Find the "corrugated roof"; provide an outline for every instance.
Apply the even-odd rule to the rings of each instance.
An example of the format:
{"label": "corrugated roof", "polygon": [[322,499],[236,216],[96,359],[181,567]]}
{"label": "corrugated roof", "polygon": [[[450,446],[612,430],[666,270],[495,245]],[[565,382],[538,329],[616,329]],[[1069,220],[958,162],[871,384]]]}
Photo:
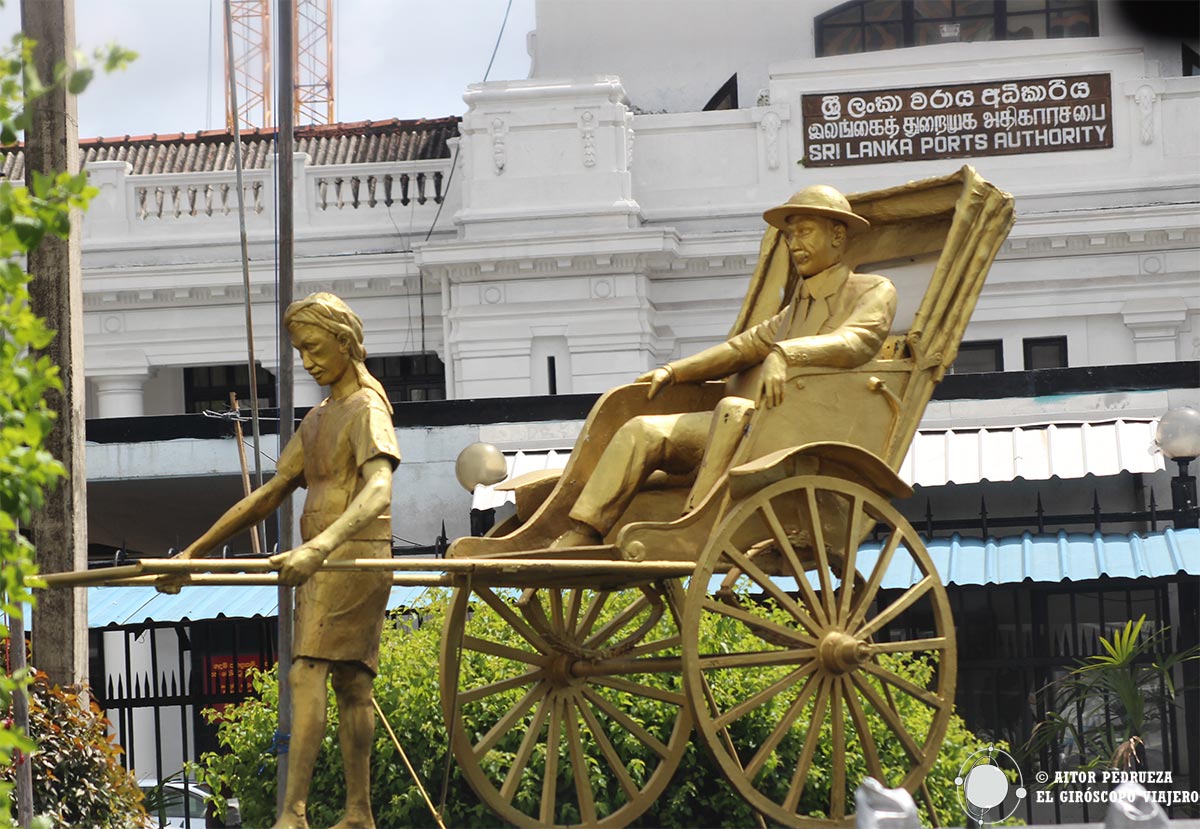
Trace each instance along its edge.
{"label": "corrugated roof", "polygon": [[[1099,578],[1163,578],[1183,574],[1200,576],[1200,529],[1169,530],[1147,534],[1089,534],[1060,532],[1056,535],[1024,535],[993,539],[965,539],[957,535],[928,542],[926,547],[944,584],[974,585],[1095,580]],[[93,587],[88,590],[90,628],[141,624],[148,620],[163,622],[278,615],[276,587],[256,587],[186,587],[177,595],[158,594],[152,587]],[[901,589],[916,583],[921,577],[907,556],[897,554],[881,582],[884,589]],[[389,609],[413,606],[425,588],[394,587],[389,600]],[[867,543],[857,554],[859,572],[869,572],[878,560],[881,544]],[[795,589],[787,580],[779,580],[786,589]],[[809,576],[818,587],[816,573]]]}
{"label": "corrugated roof", "polygon": [[[368,121],[299,127],[295,132],[295,150],[309,154],[312,165],[346,164],[425,160],[450,157],[447,139],[457,136],[459,117],[448,117],[440,119]],[[127,161],[131,166],[133,175],[165,173],[205,172],[234,169],[233,138],[229,131],[215,130],[193,133],[81,139],[80,144],[84,164],[95,161]],[[274,131],[269,128],[242,132],[244,169],[263,169],[274,154]],[[23,151],[17,146],[0,149],[3,159],[2,175],[11,180],[22,180],[25,175]]]}
{"label": "corrugated roof", "polygon": [[[967,484],[981,481],[1069,479],[1090,475],[1109,476],[1123,472],[1151,473],[1165,469],[1163,458],[1154,442],[1158,419],[1122,419],[1104,422],[1044,424],[983,429],[919,430],[898,472],[901,478],[916,486],[942,486],[950,483]],[[563,468],[570,450],[506,453],[510,478],[535,470]],[[483,485],[476,488],[471,508],[488,510],[514,501],[513,492],[500,492]]]}

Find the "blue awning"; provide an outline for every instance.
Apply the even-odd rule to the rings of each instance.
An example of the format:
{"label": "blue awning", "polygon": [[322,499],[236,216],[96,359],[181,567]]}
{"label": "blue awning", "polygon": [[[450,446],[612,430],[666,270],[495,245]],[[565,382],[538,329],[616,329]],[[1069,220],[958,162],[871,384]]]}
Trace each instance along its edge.
{"label": "blue awning", "polygon": [[[88,587],[88,616],[89,628],[136,625],[149,621],[169,623],[185,620],[195,621],[228,618],[274,617],[278,615],[277,587],[273,586],[224,586],[184,587],[175,595],[158,593],[154,587]],[[393,586],[387,609],[392,610],[410,607],[427,588]]]}
{"label": "blue awning", "polygon": [[[958,535],[929,542],[927,548],[943,583],[965,586],[1030,582],[1049,583],[1092,580],[1100,578],[1157,578],[1174,576],[1181,573],[1200,576],[1200,529],[1175,530],[1168,529],[1158,533],[1136,534],[1069,533],[1061,531],[1055,535],[1026,533],[1002,538],[964,538]],[[895,589],[911,586],[921,577],[906,556],[897,556],[881,582],[884,588]],[[868,571],[878,559],[880,544],[867,544],[858,552],[859,571]]]}
{"label": "blue awning", "polygon": [[[1036,582],[1086,581],[1101,578],[1164,578],[1181,574],[1200,576],[1200,529],[1169,530],[1145,534],[1116,534],[1086,533],[1030,534],[993,539],[952,537],[930,541],[926,546],[943,583],[963,586]],[[93,587],[88,590],[89,628],[140,624],[148,620],[170,622],[224,618],[268,617],[278,615],[277,590],[272,586],[185,587],[176,595],[159,594],[151,587]],[[905,556],[897,556],[881,583],[886,590],[910,586],[921,578]],[[389,602],[389,610],[418,604],[425,587],[394,587]],[[858,554],[858,569],[868,573],[878,558],[880,544],[866,544]]]}

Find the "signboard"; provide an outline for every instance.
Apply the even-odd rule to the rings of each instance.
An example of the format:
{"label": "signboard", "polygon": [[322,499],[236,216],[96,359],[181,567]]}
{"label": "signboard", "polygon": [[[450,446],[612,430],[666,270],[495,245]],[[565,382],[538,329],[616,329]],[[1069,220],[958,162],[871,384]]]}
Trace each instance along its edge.
{"label": "signboard", "polygon": [[809,168],[904,161],[1112,148],[1111,77],[1107,74],[1087,75],[839,93],[803,95],[801,100],[806,149],[803,164]]}

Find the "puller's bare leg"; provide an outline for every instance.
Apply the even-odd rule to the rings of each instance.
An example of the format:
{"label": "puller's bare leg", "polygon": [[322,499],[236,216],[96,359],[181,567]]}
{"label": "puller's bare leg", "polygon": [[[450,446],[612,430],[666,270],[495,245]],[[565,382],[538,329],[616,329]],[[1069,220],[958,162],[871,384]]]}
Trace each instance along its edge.
{"label": "puller's bare leg", "polygon": [[301,657],[295,661],[289,674],[292,692],[293,720],[288,757],[288,769],[283,810],[276,821],[274,829],[307,829],[306,804],[312,775],[325,731],[327,698],[326,681],[330,666],[327,662]]}
{"label": "puller's bare leg", "polygon": [[375,729],[375,716],[372,703],[373,678],[367,670],[354,663],[334,663],[332,670],[332,682],[339,712],[339,727],[338,738],[343,759],[347,791],[345,812],[342,819],[332,829],[375,829],[370,800],[370,755]]}

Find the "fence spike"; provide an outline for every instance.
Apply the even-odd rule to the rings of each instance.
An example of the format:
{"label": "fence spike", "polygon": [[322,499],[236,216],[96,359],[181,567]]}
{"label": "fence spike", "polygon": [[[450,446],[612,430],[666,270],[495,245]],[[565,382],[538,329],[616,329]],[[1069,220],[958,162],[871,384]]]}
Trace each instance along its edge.
{"label": "fence spike", "polygon": [[1149,505],[1150,517],[1150,528],[1151,532],[1157,532],[1157,504],[1154,490],[1151,488]]}
{"label": "fence spike", "polygon": [[986,540],[989,536],[987,520],[988,514],[986,504],[985,497],[981,495],[980,508],[980,520],[982,535]]}
{"label": "fence spike", "polygon": [[1036,505],[1037,527],[1039,534],[1045,534],[1044,511],[1040,490],[1036,493]]}

